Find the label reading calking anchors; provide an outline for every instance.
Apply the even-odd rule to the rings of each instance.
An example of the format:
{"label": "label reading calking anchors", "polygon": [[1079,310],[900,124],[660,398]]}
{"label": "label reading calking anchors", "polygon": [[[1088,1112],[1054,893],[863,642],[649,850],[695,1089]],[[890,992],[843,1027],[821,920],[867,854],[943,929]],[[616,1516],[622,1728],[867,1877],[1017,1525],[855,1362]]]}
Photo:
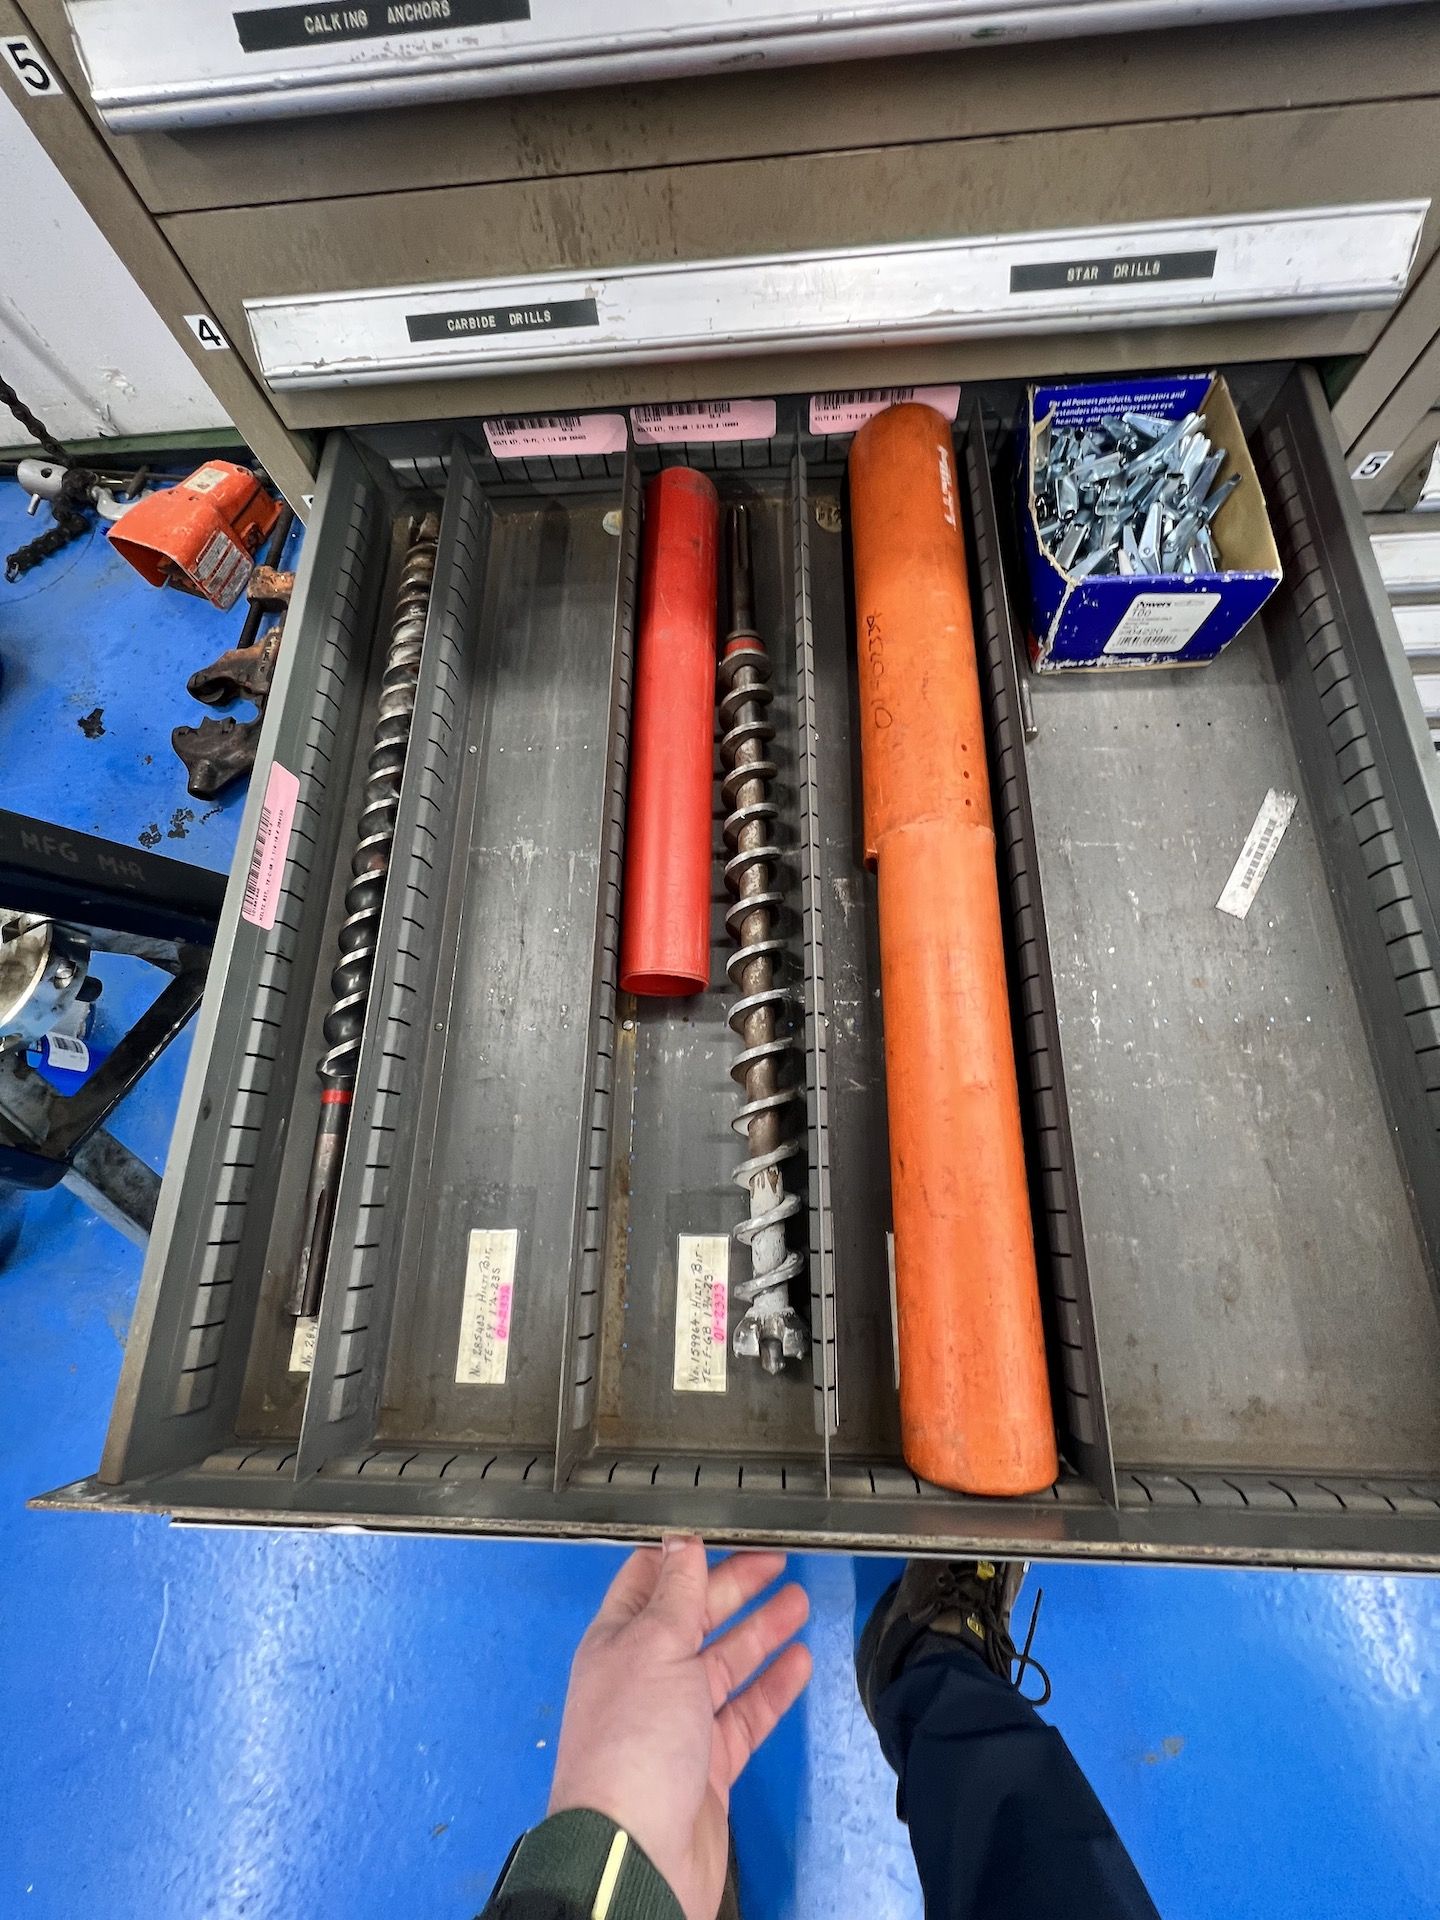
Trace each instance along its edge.
{"label": "label reading calking anchors", "polygon": [[475,1229],[469,1234],[466,1274],[455,1380],[462,1385],[503,1385],[507,1375],[515,1274],[519,1234],[517,1229]]}
{"label": "label reading calking anchors", "polygon": [[729,1236],[680,1234],[677,1242],[676,1321],[672,1386],[675,1392],[723,1392],[727,1389]]}

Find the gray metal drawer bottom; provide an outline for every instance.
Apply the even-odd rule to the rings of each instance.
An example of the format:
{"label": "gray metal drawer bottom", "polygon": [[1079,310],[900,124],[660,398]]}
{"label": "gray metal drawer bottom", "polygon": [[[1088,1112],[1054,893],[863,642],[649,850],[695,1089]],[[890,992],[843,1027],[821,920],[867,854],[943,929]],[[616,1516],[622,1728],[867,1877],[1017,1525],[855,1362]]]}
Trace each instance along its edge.
{"label": "gray metal drawer bottom", "polygon": [[[655,454],[498,466],[477,442],[410,428],[332,441],[248,822],[253,832],[271,763],[297,776],[296,824],[273,928],[243,917],[244,875],[233,882],[102,1471],[47,1503],[243,1521],[626,1538],[684,1524],[725,1539],[891,1550],[1440,1566],[1440,996],[1433,968],[1440,872],[1434,765],[1404,688],[1405,660],[1309,373],[1250,381],[1250,421],[1286,574],[1262,620],[1205,672],[1034,679],[1035,739],[1023,738],[1002,476],[1018,388],[980,390],[958,432],[990,739],[1017,1040],[1063,1472],[1046,1498],[973,1501],[920,1484],[900,1463],[886,1252],[889,1187],[874,891],[858,853],[858,765],[841,445],[814,441],[785,401],[776,440],[711,452],[721,492],[752,502],[759,617],[775,658],[778,791],[791,849],[784,937],[805,1096],[812,1360],[781,1383],[732,1358],[724,1393],[674,1391],[677,1236],[728,1232],[737,1215],[722,897],[716,887],[710,990],[685,1004],[637,1003],[617,991],[616,959],[641,469]],[[377,971],[313,1363],[301,1371],[284,1311],[318,1095],[314,1066],[400,528],[428,490],[444,497],[441,542]],[[513,1303],[504,1378],[477,1385],[459,1362],[471,1234],[514,1229]],[[1298,815],[1248,919],[1217,915],[1213,902],[1268,787],[1299,791]]]}

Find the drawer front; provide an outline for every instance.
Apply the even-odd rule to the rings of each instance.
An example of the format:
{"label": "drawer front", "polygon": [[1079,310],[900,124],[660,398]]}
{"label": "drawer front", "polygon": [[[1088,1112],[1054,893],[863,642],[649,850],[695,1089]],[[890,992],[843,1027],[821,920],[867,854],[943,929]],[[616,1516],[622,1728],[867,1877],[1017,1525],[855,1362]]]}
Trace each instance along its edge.
{"label": "drawer front", "polygon": [[[1213,121],[1059,133],[309,203],[303,208],[174,215],[161,223],[234,341],[258,365],[244,304],[350,292],[376,286],[375,261],[395,288],[463,286],[477,278],[525,280],[573,272],[582,300],[592,272],[892,247],[900,234],[907,244],[1053,235],[1087,259],[1116,210],[1155,229],[1287,210],[1353,207],[1356,178],[1365,177],[1375,198],[1428,199],[1440,172],[1440,103],[1411,102],[1353,108],[1339,119],[1324,111],[1248,115],[1227,127],[1222,141]],[[294,426],[597,405],[624,398],[793,390],[795,359],[759,338],[747,349],[715,341],[715,356],[697,370],[664,365],[663,333],[653,334],[648,363],[623,361],[611,369],[559,362],[553,368],[491,377],[432,378],[432,363],[416,358],[405,381],[283,388],[276,407]],[[1007,293],[994,334],[947,347],[904,344],[925,308],[896,329],[894,378],[931,380],[1174,362],[1180,344],[1163,314],[1108,315],[1113,287],[1079,318],[1056,311],[1053,290],[1018,306]],[[1194,303],[1184,358],[1274,357],[1279,352],[1362,352],[1372,342],[1400,289],[1370,286],[1307,298],[1274,286],[1250,303]],[[827,388],[871,384],[874,351],[840,335],[831,349],[814,356],[816,383]],[[446,343],[440,341],[433,374],[446,371]],[[1416,261],[1428,259],[1429,231],[1422,229]]]}

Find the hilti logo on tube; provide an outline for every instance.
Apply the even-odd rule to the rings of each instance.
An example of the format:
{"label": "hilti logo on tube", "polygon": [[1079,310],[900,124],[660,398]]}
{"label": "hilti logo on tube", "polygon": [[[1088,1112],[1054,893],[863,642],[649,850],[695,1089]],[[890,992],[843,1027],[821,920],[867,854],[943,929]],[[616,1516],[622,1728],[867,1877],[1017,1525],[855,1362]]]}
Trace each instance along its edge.
{"label": "hilti logo on tube", "polygon": [[958,529],[953,473],[948,449],[942,445],[938,450],[938,458],[942,503],[945,519],[952,529]]}

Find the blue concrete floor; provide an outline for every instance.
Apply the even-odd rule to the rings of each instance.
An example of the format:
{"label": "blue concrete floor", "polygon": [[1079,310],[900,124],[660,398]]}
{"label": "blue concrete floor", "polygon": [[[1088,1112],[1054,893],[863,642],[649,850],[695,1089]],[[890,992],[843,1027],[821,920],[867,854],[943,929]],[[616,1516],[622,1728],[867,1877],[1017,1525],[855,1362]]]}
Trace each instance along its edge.
{"label": "blue concrete floor", "polygon": [[[515,1832],[543,1811],[569,1655],[618,1557],[598,1549],[170,1528],[163,1521],[27,1513],[26,1497],[90,1472],[97,1461],[140,1265],[138,1253],[62,1193],[0,1203],[0,1893],[0,1915],[65,1920],[463,1920],[480,1906]],[[1141,1569],[1050,1568],[1038,1647],[1055,1678],[1054,1715],[1119,1825],[1167,1919],[1317,1920],[1359,1912],[1440,1913],[1439,1582]],[[97,538],[0,594],[0,786],[4,804],[132,842],[218,866],[232,850],[237,800],[214,814],[188,800],[168,729],[195,714],[182,685],[238,622],[142,586]],[[734,1802],[746,1913],[753,1919],[913,1920],[921,1905],[889,1778],[854,1694],[849,1662],[855,1622],[892,1571],[890,1564],[814,1557],[797,1567],[812,1596],[815,1678],[807,1696],[743,1781]],[[129,1101],[117,1130],[158,1166],[165,1152],[187,1047],[180,1043]],[[18,543],[16,488],[0,485],[0,552]],[[78,726],[100,707],[104,734]]]}

